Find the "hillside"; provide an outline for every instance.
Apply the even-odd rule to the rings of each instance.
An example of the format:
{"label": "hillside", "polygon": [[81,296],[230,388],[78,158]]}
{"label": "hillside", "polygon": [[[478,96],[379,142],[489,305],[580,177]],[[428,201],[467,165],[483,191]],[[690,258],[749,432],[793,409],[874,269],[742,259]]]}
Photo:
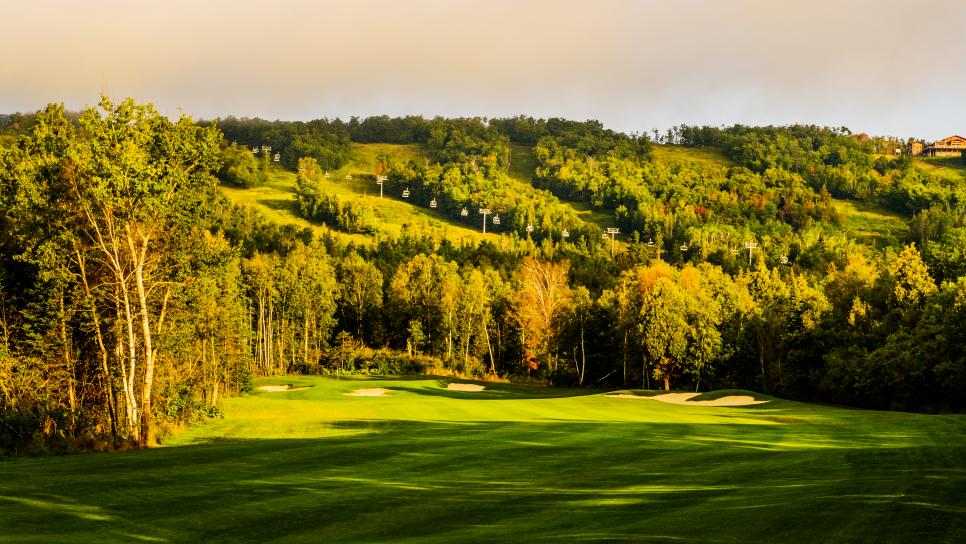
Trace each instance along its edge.
{"label": "hillside", "polygon": [[912,159],[914,165],[930,174],[936,175],[958,181],[966,181],[966,165],[960,157],[933,157],[917,156]]}
{"label": "hillside", "polygon": [[697,163],[704,166],[715,167],[727,167],[734,166],[734,162],[716,149],[699,147],[688,147],[679,145],[655,144],[652,148],[652,159],[658,162],[688,162]]}
{"label": "hillside", "polygon": [[[225,417],[174,436],[169,446],[137,452],[0,460],[0,540],[14,542],[196,541],[251,542],[379,542],[409,540],[421,542],[513,541],[864,542],[957,542],[966,537],[963,466],[966,461],[966,417],[850,410],[784,401],[756,395],[764,404],[733,407],[669,404],[628,393],[613,396],[586,390],[535,388],[483,382],[483,392],[453,390],[450,380],[427,377],[348,379],[285,376],[259,380],[254,394],[224,399]],[[750,392],[730,391],[700,396],[704,400]]]}
{"label": "hillside", "polygon": [[[516,144],[511,144],[511,163],[509,173],[511,179],[519,183],[532,187],[532,182],[536,168],[538,164],[532,147]],[[595,224],[603,230],[614,225],[614,221],[612,215],[606,211],[594,211],[589,203],[560,200],[562,204],[568,207],[582,220],[589,223]]]}
{"label": "hillside", "polygon": [[[399,234],[405,224],[428,230],[437,231],[453,242],[482,239],[482,233],[450,219],[434,210],[412,205],[398,195],[386,193],[380,200],[378,186],[371,179],[377,157],[382,154],[390,154],[403,159],[420,159],[426,156],[419,146],[388,144],[353,144],[352,160],[346,166],[338,170],[330,172],[325,184],[325,191],[350,199],[362,201],[372,206],[379,221],[376,228],[379,233]],[[255,207],[276,223],[325,230],[323,226],[309,222],[298,215],[296,197],[296,174],[278,167],[272,167],[268,184],[250,189],[244,189],[222,186],[221,190],[234,202]],[[366,242],[367,236],[338,233],[357,242]],[[345,179],[349,174],[354,179]]]}
{"label": "hillside", "polygon": [[871,203],[858,201],[835,199],[834,206],[844,219],[842,227],[846,234],[860,242],[877,247],[894,246],[900,243],[905,237],[908,232],[907,219],[896,213]]}
{"label": "hillside", "polygon": [[[326,190],[341,197],[362,201],[372,206],[379,221],[377,231],[397,235],[405,224],[425,229],[437,230],[453,242],[482,239],[482,233],[433,210],[411,204],[399,195],[384,193],[382,201],[378,196],[378,186],[371,179],[378,157],[385,154],[403,160],[427,160],[428,156],[422,146],[414,144],[352,143],[352,159],[341,169],[330,172],[326,184]],[[222,185],[221,189],[233,202],[254,207],[260,211],[270,220],[282,225],[289,224],[322,232],[330,232],[358,243],[365,243],[369,239],[363,235],[342,233],[300,217],[297,212],[295,173],[273,166],[266,185],[248,189]],[[654,145],[654,159],[660,161],[686,161],[717,166],[727,166],[731,164],[727,158],[714,150],[670,145]],[[532,147],[511,143],[511,162],[509,171],[510,179],[531,188],[537,163]],[[613,217],[609,212],[593,210],[589,203],[562,200],[562,204],[570,208],[582,219],[603,229],[614,225]],[[351,175],[353,179],[346,179],[346,175]]]}

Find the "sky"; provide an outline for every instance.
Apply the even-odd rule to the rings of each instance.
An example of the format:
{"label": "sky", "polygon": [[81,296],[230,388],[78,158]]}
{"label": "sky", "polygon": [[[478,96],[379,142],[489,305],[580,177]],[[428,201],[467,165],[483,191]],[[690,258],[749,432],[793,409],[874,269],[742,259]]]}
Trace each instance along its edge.
{"label": "sky", "polygon": [[49,102],[63,102],[70,110],[96,103],[102,90],[109,96],[154,103],[162,112],[204,118],[232,115],[273,119],[347,118],[354,115],[533,116],[599,120],[607,127],[627,132],[645,132],[681,124],[813,124],[850,127],[854,132],[934,139],[966,131],[966,56],[961,43],[966,34],[966,0],[915,3],[908,0],[679,0],[599,1],[541,0],[356,0],[336,1],[282,0],[48,1],[0,0],[0,112],[35,111]]}

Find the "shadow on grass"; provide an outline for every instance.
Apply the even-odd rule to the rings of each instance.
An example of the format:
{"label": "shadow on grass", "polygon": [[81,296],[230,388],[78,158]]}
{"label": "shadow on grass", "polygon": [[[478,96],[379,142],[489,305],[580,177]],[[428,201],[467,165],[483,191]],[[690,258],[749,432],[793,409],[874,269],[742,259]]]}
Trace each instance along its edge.
{"label": "shadow on grass", "polygon": [[286,211],[294,213],[298,212],[298,202],[294,198],[290,199],[258,199],[257,203],[273,210]]}
{"label": "shadow on grass", "polygon": [[[185,541],[240,542],[266,541],[343,542],[417,540],[421,542],[626,540],[807,541],[952,541],[966,530],[962,494],[966,473],[944,470],[966,464],[966,447],[917,446],[914,439],[878,439],[875,431],[821,432],[809,427],[779,426],[567,422],[460,423],[443,421],[351,420],[330,423],[334,429],[365,432],[314,439],[230,439],[121,454],[97,454],[0,463],[0,540],[23,542]],[[941,474],[947,479],[927,481],[930,474]]]}

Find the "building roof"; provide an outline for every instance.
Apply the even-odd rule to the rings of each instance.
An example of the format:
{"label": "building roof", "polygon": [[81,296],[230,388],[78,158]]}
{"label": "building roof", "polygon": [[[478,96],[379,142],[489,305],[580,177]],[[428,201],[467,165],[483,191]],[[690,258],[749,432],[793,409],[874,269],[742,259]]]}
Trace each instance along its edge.
{"label": "building roof", "polygon": [[935,142],[934,145],[947,143],[954,140],[962,141],[966,141],[966,139],[962,136],[956,135],[952,135],[950,136],[942,139]]}

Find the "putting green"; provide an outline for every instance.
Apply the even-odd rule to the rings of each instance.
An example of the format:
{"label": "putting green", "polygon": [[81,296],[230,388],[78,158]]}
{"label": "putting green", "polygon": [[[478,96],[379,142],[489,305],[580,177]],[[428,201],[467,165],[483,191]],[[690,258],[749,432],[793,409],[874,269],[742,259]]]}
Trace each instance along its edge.
{"label": "putting green", "polygon": [[[838,542],[960,542],[966,539],[966,416],[940,416],[841,409],[756,397],[768,403],[737,407],[678,404],[613,397],[598,392],[536,388],[487,383],[483,391],[448,390],[449,380],[430,378],[351,378],[283,377],[258,381],[258,386],[292,385],[225,400],[225,418],[182,432],[164,446],[146,451],[0,460],[0,542],[326,542],[585,541]],[[385,389],[382,395],[351,395],[359,389]]]}

